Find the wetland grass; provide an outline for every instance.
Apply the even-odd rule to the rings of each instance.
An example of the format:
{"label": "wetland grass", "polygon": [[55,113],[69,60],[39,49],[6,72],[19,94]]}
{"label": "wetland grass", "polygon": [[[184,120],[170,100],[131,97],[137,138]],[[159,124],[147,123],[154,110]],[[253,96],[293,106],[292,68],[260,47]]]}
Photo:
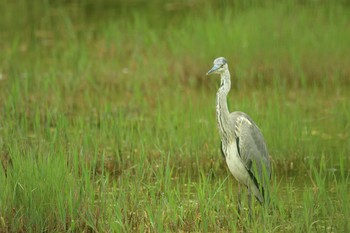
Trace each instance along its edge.
{"label": "wetland grass", "polygon": [[[202,8],[196,0],[194,5],[167,5],[160,11],[157,4],[149,4],[143,11],[136,6],[121,6],[116,16],[110,10],[105,18],[95,10],[68,4],[51,5],[50,1],[34,2],[30,11],[20,4],[4,1],[0,6],[9,10],[3,14],[0,48],[0,152],[1,159],[0,180],[0,232],[243,232],[348,232],[350,227],[348,223],[349,209],[350,99],[350,52],[349,7],[337,2],[331,4],[310,2],[304,5],[290,0],[280,4],[270,0],[261,5],[254,1],[246,5],[228,5],[219,9],[208,1]],[[243,211],[243,219],[238,223],[236,209],[236,191],[237,183],[228,171],[219,151],[219,139],[215,118],[215,95],[219,80],[205,76],[213,58],[225,55],[232,68],[232,90],[229,96],[230,110],[244,111],[253,117],[263,132],[273,161],[272,197],[278,209],[274,210],[264,209],[256,204],[254,221],[250,224]]]}

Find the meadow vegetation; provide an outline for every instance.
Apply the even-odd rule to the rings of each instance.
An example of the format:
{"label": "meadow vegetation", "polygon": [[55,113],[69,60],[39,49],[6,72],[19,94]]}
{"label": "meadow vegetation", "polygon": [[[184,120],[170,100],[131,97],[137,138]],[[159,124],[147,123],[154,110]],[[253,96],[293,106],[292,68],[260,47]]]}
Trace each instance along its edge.
{"label": "meadow vegetation", "polygon": [[[234,1],[169,1],[97,2],[89,0],[76,2],[32,1],[25,3],[4,0],[0,4],[0,140],[0,232],[283,232],[349,232],[350,201],[349,188],[350,136],[350,9],[346,1]],[[237,183],[230,174],[220,153],[220,142],[215,119],[215,94],[219,84],[219,77],[205,77],[215,57],[226,56],[231,70],[233,87],[229,95],[230,111],[244,111],[254,119],[264,134],[273,163],[272,198],[278,209],[262,209],[256,202],[255,219],[250,224],[245,210],[241,221],[237,221],[236,204]]]}

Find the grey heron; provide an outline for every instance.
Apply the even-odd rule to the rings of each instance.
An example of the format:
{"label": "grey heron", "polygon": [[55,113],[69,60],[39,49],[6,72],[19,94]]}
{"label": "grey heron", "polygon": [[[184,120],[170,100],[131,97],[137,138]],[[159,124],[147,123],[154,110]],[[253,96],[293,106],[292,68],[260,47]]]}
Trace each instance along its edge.
{"label": "grey heron", "polygon": [[221,139],[221,151],[225,159],[229,169],[232,174],[238,182],[238,213],[240,216],[241,204],[241,183],[248,188],[248,198],[249,218],[252,219],[251,201],[252,193],[261,204],[269,202],[269,181],[271,173],[271,169],[270,160],[266,144],[262,134],[260,130],[253,120],[245,113],[237,111],[230,114],[227,103],[227,96],[231,88],[230,72],[228,68],[227,59],[220,57],[214,60],[214,66],[207,72],[207,76],[212,73],[221,75],[221,85],[216,96],[216,108],[217,122]]}

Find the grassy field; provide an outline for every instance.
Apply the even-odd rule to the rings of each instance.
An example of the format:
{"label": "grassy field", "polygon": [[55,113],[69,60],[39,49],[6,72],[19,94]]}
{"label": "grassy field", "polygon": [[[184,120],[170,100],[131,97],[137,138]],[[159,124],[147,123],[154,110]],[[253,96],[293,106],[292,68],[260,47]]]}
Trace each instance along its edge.
{"label": "grassy field", "polygon": [[[249,1],[233,4],[229,1],[189,1],[144,3],[136,1],[129,3],[106,1],[102,4],[87,0],[79,3],[55,3],[43,0],[21,4],[5,0],[0,3],[2,18],[0,22],[0,175],[0,232],[267,232],[349,232],[350,200],[349,176],[350,148],[350,7],[341,1],[330,3],[315,1],[301,3],[296,1]],[[219,84],[219,77],[208,77],[204,74],[211,68],[213,59],[220,56],[226,56],[231,70],[233,87],[229,95],[230,111],[244,111],[254,119],[264,134],[273,163],[272,199],[279,209],[263,209],[256,203],[254,222],[249,223],[245,209],[241,221],[237,221],[236,204],[237,182],[230,174],[220,153],[220,141],[215,118],[215,94]]]}

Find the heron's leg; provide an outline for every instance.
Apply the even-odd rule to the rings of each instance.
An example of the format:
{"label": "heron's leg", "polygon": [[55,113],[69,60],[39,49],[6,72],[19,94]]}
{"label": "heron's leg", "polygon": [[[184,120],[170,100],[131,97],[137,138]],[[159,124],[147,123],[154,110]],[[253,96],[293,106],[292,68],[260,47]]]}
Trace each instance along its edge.
{"label": "heron's leg", "polygon": [[238,218],[240,218],[242,205],[241,202],[241,184],[238,184],[237,200],[237,208]]}
{"label": "heron's leg", "polygon": [[248,185],[248,201],[249,217],[249,221],[253,220],[252,219],[252,197],[250,185]]}

